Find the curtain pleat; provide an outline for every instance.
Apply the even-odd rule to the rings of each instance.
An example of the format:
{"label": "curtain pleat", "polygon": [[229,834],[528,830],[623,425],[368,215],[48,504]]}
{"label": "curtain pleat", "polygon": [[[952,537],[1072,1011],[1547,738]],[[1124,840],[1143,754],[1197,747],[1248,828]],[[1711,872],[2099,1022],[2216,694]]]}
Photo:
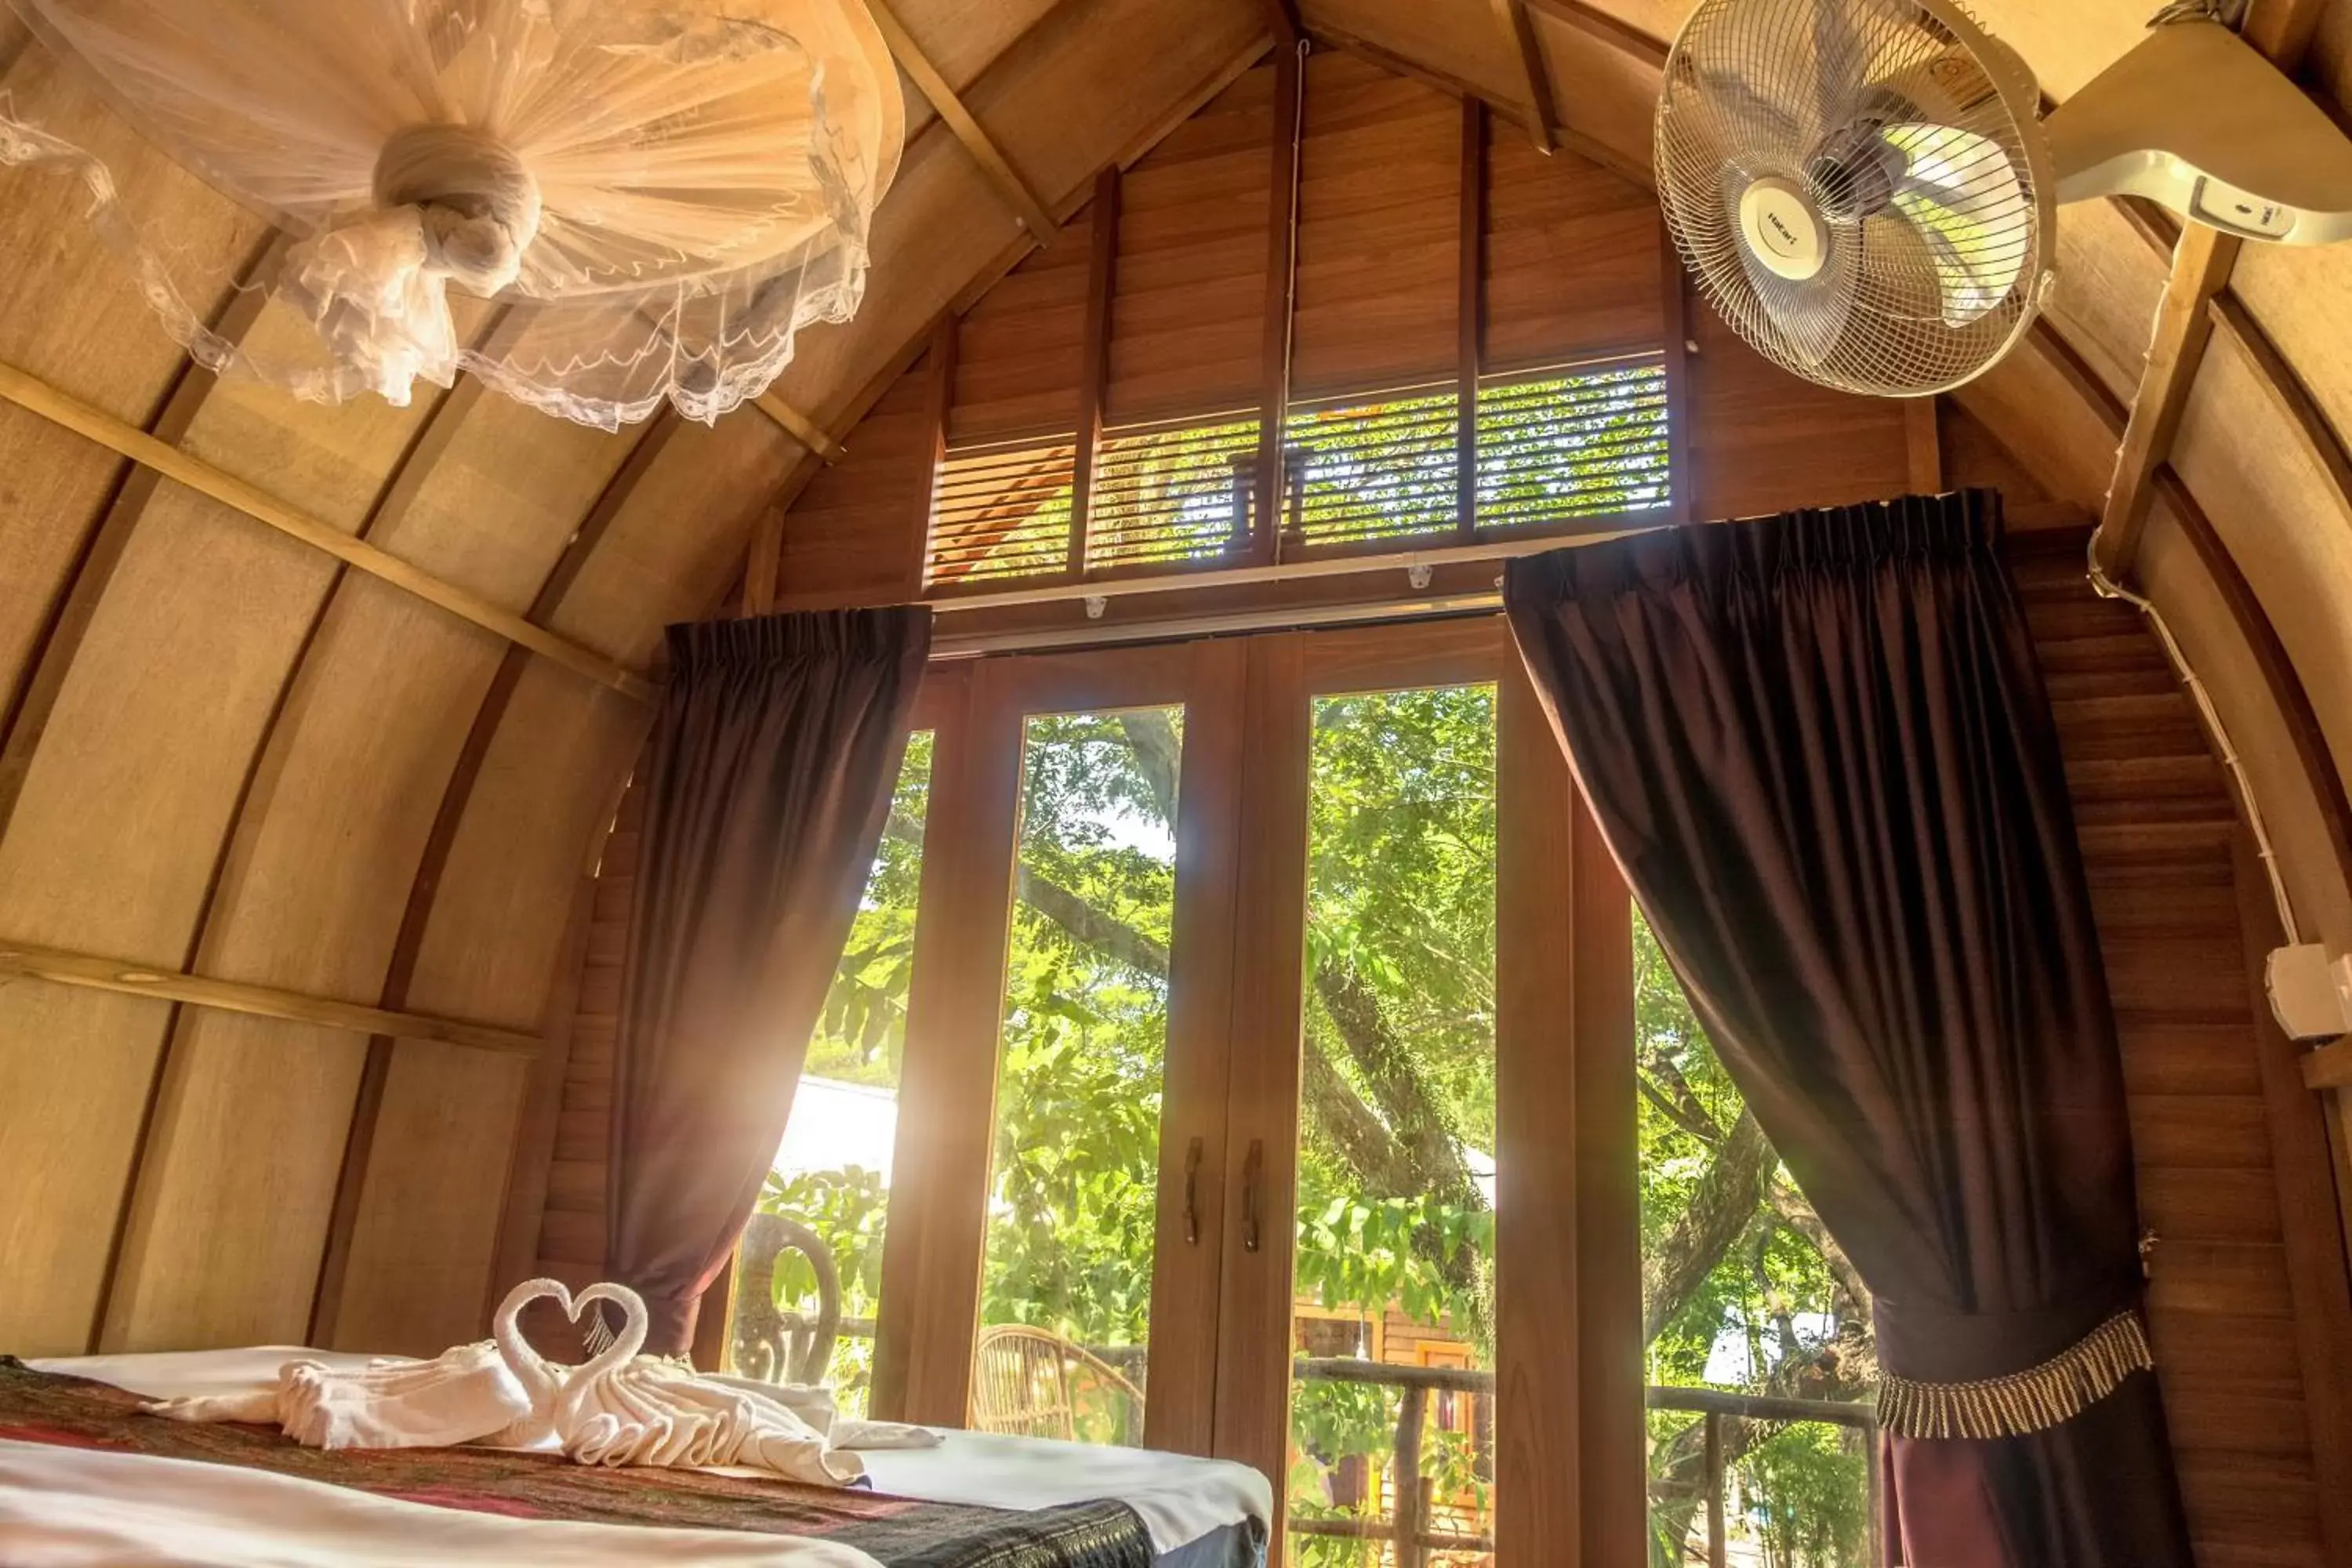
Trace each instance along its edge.
{"label": "curtain pleat", "polygon": [[669,627],[671,670],[652,745],[639,881],[625,963],[614,1074],[606,1272],[644,1295],[651,1320],[646,1353],[685,1354],[693,1342],[699,1297],[725,1267],[778,1149],[811,1035],[882,833],[929,640],[928,609],[899,607],[800,614]]}
{"label": "curtain pleat", "polygon": [[1516,639],[1602,831],[1722,1059],[1788,1166],[1871,1289],[1883,1370],[1912,1384],[1898,1426],[1927,1431],[1955,1411],[2014,1436],[1944,1439],[1891,1430],[1883,1447],[1890,1560],[1922,1568],[2188,1568],[2189,1554],[2155,1379],[2117,1345],[2143,1346],[2134,1173],[2114,1022],[2048,703],[1998,544],[1999,497],[1975,491],[1669,531],[1511,562],[1504,596]]}

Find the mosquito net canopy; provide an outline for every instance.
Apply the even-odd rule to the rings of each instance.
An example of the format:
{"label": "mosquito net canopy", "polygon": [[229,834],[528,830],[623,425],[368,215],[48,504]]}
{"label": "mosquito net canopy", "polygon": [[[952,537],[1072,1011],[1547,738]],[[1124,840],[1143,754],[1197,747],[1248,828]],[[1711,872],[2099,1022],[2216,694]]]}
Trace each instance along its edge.
{"label": "mosquito net canopy", "polygon": [[[257,375],[317,402],[372,393],[403,404],[418,378],[446,386],[460,368],[549,413],[607,427],[645,417],[666,402],[709,420],[764,389],[784,367],[802,326],[851,317],[863,291],[869,216],[895,172],[905,130],[895,69],[861,0],[9,0],[49,47],[91,71],[107,100],[143,135],[222,192],[271,219],[286,237],[249,278],[185,254],[93,154],[0,101],[0,163],[51,168],[87,183],[91,224],[136,274],[163,328],[214,371]],[[232,288],[266,289],[315,328],[296,352],[241,350],[206,324]],[[451,289],[495,301],[492,310],[452,315]]]}

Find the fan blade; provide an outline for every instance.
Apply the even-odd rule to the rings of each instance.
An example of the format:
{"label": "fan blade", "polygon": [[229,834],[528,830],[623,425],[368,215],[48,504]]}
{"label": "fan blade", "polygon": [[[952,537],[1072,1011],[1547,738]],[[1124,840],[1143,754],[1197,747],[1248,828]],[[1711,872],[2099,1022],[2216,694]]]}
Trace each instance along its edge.
{"label": "fan blade", "polygon": [[2032,257],[2034,242],[2033,208],[2011,158],[1996,142],[1974,132],[1948,126],[1907,124],[1886,127],[1885,140],[1904,153],[1907,166],[1890,204],[1927,247],[1941,284],[1942,318],[1948,326],[1962,327],[1997,310],[2013,292]]}

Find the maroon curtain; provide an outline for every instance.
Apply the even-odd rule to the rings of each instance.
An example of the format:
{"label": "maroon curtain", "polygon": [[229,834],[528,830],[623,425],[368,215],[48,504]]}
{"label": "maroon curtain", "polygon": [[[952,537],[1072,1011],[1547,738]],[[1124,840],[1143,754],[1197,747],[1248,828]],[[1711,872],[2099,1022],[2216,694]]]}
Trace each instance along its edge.
{"label": "maroon curtain", "polygon": [[724,1268],[775,1155],[813,1030],[882,831],[930,637],[928,609],[898,608],[803,614],[670,627],[671,672],[654,738],[635,904],[625,956],[614,1075],[606,1272],[644,1295],[652,1319],[647,1353],[685,1354],[693,1342],[699,1296]]}
{"label": "maroon curtain", "polygon": [[[1512,562],[1504,596],[1517,643],[1605,836],[1719,1054],[1777,1149],[1874,1293],[1881,1366],[1890,1376],[1945,1386],[2103,1360],[2063,1353],[2140,1302],[2136,1194],[2114,1023],[2047,700],[2011,584],[1998,557],[1999,497],[1980,491],[1675,530]],[[2004,1436],[1961,1439],[1890,1434],[1885,1446],[1889,1559],[1920,1568],[2188,1568],[2190,1559],[2155,1379],[2106,1354],[2099,1395],[2069,1418],[2003,1420]],[[2128,1318],[2094,1346],[2139,1336]]]}

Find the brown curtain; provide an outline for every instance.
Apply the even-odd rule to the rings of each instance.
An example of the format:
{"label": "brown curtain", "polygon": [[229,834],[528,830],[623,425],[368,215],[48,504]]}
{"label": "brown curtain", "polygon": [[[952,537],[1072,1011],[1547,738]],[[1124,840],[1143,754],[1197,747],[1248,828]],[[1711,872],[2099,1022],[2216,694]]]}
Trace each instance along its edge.
{"label": "brown curtain", "polygon": [[[1999,498],[1979,491],[1676,530],[1512,562],[1504,595],[1516,638],[1604,834],[1722,1058],[1773,1143],[1872,1290],[1890,1432],[1885,1447],[1889,1560],[1922,1568],[2188,1568],[2190,1560],[2163,1417],[2135,1312],[2142,1294],[2134,1178],[2115,1028],[2050,713],[2024,625],[1998,553]],[[1904,1429],[1997,1431],[1968,1438],[1905,1435]],[[1949,1385],[2002,1378],[2011,1384],[1954,1394]]]}
{"label": "brown curtain", "polygon": [[647,1353],[685,1354],[693,1342],[699,1296],[725,1267],[778,1148],[807,1046],[881,835],[930,637],[926,608],[810,613],[670,627],[671,670],[652,746],[639,882],[625,957],[614,1074],[606,1273],[644,1295],[652,1319]]}

